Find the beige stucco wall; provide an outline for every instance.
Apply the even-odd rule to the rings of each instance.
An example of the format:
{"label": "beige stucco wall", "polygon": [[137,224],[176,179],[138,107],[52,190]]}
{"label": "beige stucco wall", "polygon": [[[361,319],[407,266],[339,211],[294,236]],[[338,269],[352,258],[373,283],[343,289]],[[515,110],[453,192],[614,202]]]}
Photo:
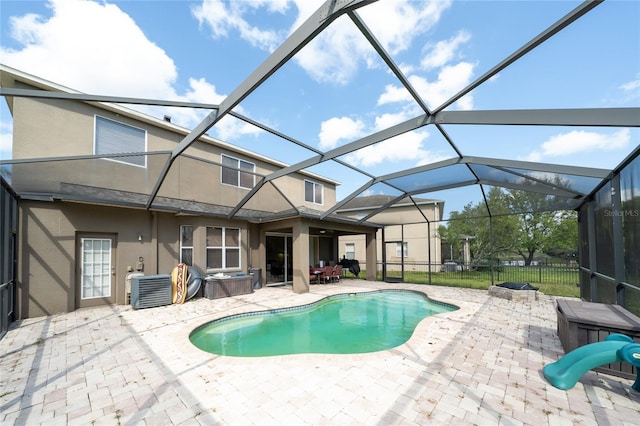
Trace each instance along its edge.
{"label": "beige stucco wall", "polygon": [[237,227],[241,229],[241,267],[224,272],[246,272],[249,264],[248,237],[247,226],[243,222],[204,217],[177,216],[173,214],[75,203],[23,201],[20,203],[19,224],[18,305],[20,318],[39,316],[71,311],[79,306],[77,292],[78,236],[113,236],[115,240],[115,258],[111,303],[124,304],[126,277],[129,266],[136,268],[139,257],[143,257],[145,274],[169,274],[179,259],[179,225],[194,225],[194,266],[204,273],[206,264],[206,226]]}
{"label": "beige stucco wall", "polygon": [[[422,205],[422,211],[431,222],[427,224],[421,214],[413,206],[401,207],[393,207],[371,218],[373,222],[390,224],[399,223],[408,223],[404,225],[386,225],[384,232],[384,241],[405,241],[408,245],[408,254],[405,258],[405,262],[428,262],[437,265],[441,263],[441,243],[437,231],[438,223],[432,222],[439,219],[436,204]],[[340,237],[338,249],[341,257],[346,253],[346,244],[354,244],[355,250],[355,259],[360,260],[365,259],[366,254],[365,239],[364,235],[347,235]],[[389,244],[386,248],[387,262],[398,263],[402,260],[396,253],[395,244]],[[382,229],[377,232],[377,252],[378,262],[382,261],[383,249],[382,244]],[[348,216],[357,217],[360,212],[350,212]]]}
{"label": "beige stucco wall", "polygon": [[[78,203],[22,200],[19,205],[18,260],[18,318],[26,318],[72,311],[80,307],[79,284],[79,237],[114,237],[114,252],[112,298],[104,303],[126,304],[126,277],[130,267],[136,269],[139,258],[143,258],[145,274],[169,274],[179,261],[180,255],[179,231],[181,224],[194,226],[193,264],[203,273],[220,272],[216,270],[206,270],[206,226],[234,227],[241,229],[241,268],[224,269],[224,273],[246,273],[250,267],[262,268],[263,276],[266,272],[265,243],[266,234],[270,232],[291,232],[295,239],[294,292],[308,292],[309,237],[307,233],[310,228],[329,227],[335,232],[362,232],[363,239],[368,231],[375,247],[374,229],[361,226],[328,223],[312,219],[296,218],[261,224],[250,224],[243,221],[211,217],[183,215],[161,212]],[[370,273],[375,270],[375,252],[372,256],[369,260],[366,253],[360,259],[370,261],[367,279],[376,280]],[[323,252],[336,251],[328,247]],[[328,242],[331,238],[321,237]]]}
{"label": "beige stucco wall", "polygon": [[[14,127],[13,159],[93,155],[95,115],[146,130],[147,138],[147,152],[172,150],[186,135],[161,122],[155,125],[84,103],[64,101],[15,98],[13,102]],[[147,167],[140,167],[108,159],[88,159],[29,164],[14,164],[12,184],[17,191],[44,192],[59,192],[61,182],[147,194],[151,193],[167,160],[168,155],[147,155]],[[264,157],[254,156],[245,151],[235,151],[228,145],[218,145],[211,139],[205,139],[209,142],[197,141],[185,153],[198,159],[180,156],[173,164],[157,195],[168,197],[234,207],[250,190],[221,183],[221,154],[255,163],[256,174],[267,175],[280,169],[281,165],[266,161]],[[304,180],[308,179],[324,185],[324,208],[335,204],[336,193],[334,184],[316,177],[298,173],[282,177],[262,187],[244,207],[273,212],[289,209],[293,206],[320,207],[304,201]]]}
{"label": "beige stucco wall", "polygon": [[113,278],[115,282],[113,289],[116,301],[124,302],[124,285],[127,265],[135,265],[139,256],[145,257],[145,270],[155,269],[154,258],[149,244],[141,244],[136,237],[139,232],[149,235],[151,222],[150,213],[140,210],[130,210],[75,204],[21,201],[19,220],[18,304],[20,318],[52,314],[74,310],[76,306],[77,233],[114,235],[116,243],[115,249],[117,254],[115,261]]}
{"label": "beige stucco wall", "polygon": [[[176,216],[168,214],[161,214],[159,222],[159,265],[169,271],[177,264],[179,258],[179,230],[181,225],[193,225],[193,265],[206,274],[219,272],[230,273],[246,273],[251,262],[249,247],[249,230],[246,222],[242,221],[200,216]],[[224,227],[239,228],[241,233],[240,240],[240,267],[221,270],[206,269],[206,227]]]}

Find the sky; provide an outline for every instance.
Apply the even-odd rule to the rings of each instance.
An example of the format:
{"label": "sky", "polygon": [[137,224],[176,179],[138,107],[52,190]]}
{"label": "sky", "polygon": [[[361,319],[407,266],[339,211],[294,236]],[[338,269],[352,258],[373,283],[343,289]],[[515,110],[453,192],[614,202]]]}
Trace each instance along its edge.
{"label": "sky", "polygon": [[[0,0],[0,63],[81,92],[98,95],[123,96],[219,104],[323,3],[310,0],[182,1],[96,1],[82,0],[14,1]],[[242,102],[233,111],[271,127],[317,150],[330,150],[423,113],[347,16],[338,19]],[[576,1],[381,0],[356,11],[431,109],[436,108],[580,4]],[[633,0],[608,0],[450,106],[445,110],[630,107],[640,106],[640,2]],[[464,155],[613,169],[640,143],[640,130],[597,127],[443,126],[450,138]],[[432,125],[342,156],[341,160],[376,176],[455,157],[455,151]],[[292,165],[315,153],[291,144],[232,117],[226,117],[207,132],[214,137]],[[330,161],[313,167],[308,170],[339,181],[337,200],[346,197],[371,178]],[[173,123],[192,129],[205,116],[203,110],[160,107],[127,106],[157,117],[171,115]],[[483,197],[477,188],[468,188],[425,194],[425,198],[446,199],[445,215]],[[4,101],[0,107],[0,155],[11,158],[11,117]],[[387,189],[374,186],[367,193],[386,193]]]}

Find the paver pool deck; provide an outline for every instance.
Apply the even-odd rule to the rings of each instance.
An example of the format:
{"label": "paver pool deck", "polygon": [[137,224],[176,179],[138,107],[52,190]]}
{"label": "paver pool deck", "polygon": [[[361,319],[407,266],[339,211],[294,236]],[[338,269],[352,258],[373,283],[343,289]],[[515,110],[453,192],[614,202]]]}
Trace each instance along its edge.
{"label": "paver pool deck", "polygon": [[[640,425],[640,395],[630,390],[632,381],[591,371],[585,374],[575,387],[564,392],[553,387],[542,377],[542,367],[564,355],[556,330],[555,297],[541,295],[538,301],[524,303],[489,296],[487,291],[432,286],[345,280],[338,284],[313,285],[309,294],[294,294],[290,287],[261,288],[252,294],[216,300],[196,299],[181,305],[135,310],[128,306],[94,308],[15,322],[0,343],[0,424],[53,425],[140,425],[415,425],[440,424],[515,425]],[[190,344],[187,336],[195,327],[210,320],[237,313],[307,304],[336,293],[369,291],[384,288],[406,288],[425,292],[430,298],[459,305],[460,310],[423,319],[408,342],[396,348],[375,353],[352,355],[305,354],[257,358],[235,358],[204,353]]]}

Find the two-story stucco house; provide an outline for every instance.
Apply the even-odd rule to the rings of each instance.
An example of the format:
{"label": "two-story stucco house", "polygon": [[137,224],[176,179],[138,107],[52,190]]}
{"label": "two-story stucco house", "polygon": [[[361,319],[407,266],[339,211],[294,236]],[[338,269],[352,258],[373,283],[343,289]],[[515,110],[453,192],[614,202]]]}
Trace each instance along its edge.
{"label": "two-story stucco house", "polygon": [[[370,279],[375,279],[376,227],[336,215],[320,219],[321,214],[336,203],[336,181],[304,171],[285,175],[264,186],[238,208],[239,203],[262,177],[287,166],[281,162],[237,147],[205,135],[199,138],[172,162],[168,162],[172,151],[190,131],[170,122],[168,118],[148,116],[116,104],[60,96],[77,92],[0,64],[0,81],[3,88],[25,89],[6,99],[13,118],[13,154],[9,162],[11,187],[19,195],[18,319],[67,311],[89,306],[126,303],[125,282],[128,271],[140,270],[147,274],[168,274],[180,261],[192,265],[204,273],[246,273],[249,269],[260,270],[262,283],[291,283],[295,293],[309,290],[309,265],[339,259],[338,235],[361,234],[369,243]],[[158,179],[164,169],[167,178]]]}
{"label": "two-story stucco house", "polygon": [[[361,219],[370,216],[369,220],[378,223],[384,223],[385,227],[378,230],[377,241],[377,264],[383,264],[389,274],[385,274],[385,278],[395,276],[405,262],[407,270],[421,269],[426,270],[431,264],[431,271],[439,272],[442,259],[441,246],[441,240],[437,231],[444,210],[444,201],[439,200],[416,198],[412,200],[408,197],[395,203],[390,207],[380,210],[384,206],[391,202],[395,197],[384,195],[374,195],[365,197],[358,197],[351,200],[339,209],[336,213],[356,219]],[[339,237],[339,248],[341,257],[363,261],[366,257],[366,239],[361,235],[344,235]]]}

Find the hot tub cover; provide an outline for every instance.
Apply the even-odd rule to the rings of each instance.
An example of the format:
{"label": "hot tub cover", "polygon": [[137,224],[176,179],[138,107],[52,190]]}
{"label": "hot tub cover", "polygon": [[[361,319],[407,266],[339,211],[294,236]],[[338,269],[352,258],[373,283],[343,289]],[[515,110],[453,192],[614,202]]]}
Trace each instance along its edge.
{"label": "hot tub cover", "polygon": [[535,291],[539,290],[539,288],[532,286],[528,283],[516,282],[505,282],[496,286],[501,287],[516,290],[535,290]]}

